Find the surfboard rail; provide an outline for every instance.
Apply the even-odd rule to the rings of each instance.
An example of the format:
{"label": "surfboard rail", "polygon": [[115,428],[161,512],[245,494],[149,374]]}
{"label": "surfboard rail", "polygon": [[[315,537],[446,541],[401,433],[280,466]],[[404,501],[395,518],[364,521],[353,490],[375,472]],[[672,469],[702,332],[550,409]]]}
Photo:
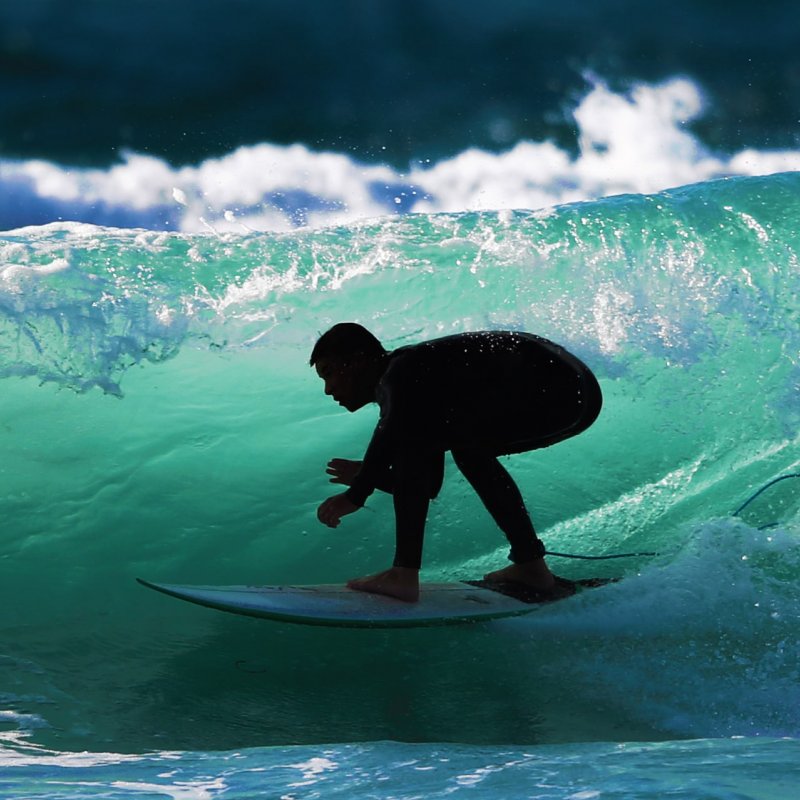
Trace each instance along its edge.
{"label": "surfboard rail", "polygon": [[389,597],[352,590],[341,584],[254,586],[248,585],[212,586],[159,583],[136,578],[140,584],[155,591],[194,604],[230,613],[288,623],[334,627],[380,628],[425,627],[474,623],[530,614],[545,602],[552,602],[571,595],[584,583],[589,586],[602,584],[602,579],[592,579],[587,582],[562,582],[562,592],[526,598],[504,592],[498,586],[480,582],[422,583],[420,589],[420,600],[416,603],[409,603]]}

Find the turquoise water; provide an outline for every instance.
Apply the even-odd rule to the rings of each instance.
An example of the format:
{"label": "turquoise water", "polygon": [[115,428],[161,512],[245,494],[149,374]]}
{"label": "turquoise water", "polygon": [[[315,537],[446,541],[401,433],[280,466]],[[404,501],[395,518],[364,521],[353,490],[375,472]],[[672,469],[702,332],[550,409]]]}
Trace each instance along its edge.
{"label": "turquoise water", "polygon": [[526,749],[378,743],[301,748],[256,749],[222,754],[200,753],[184,757],[171,753],[127,757],[102,754],[76,754],[60,758],[15,756],[15,780],[0,782],[8,797],[55,800],[87,797],[198,800],[209,798],[303,797],[393,798],[498,797],[557,799],[564,798],[660,798],[734,800],[792,800],[796,795],[798,746],[795,740],[722,741],[701,740],[692,742],[550,746]]}
{"label": "turquoise water", "polygon": [[[654,194],[628,194],[536,211],[418,213],[287,232],[168,233],[61,223],[0,233],[0,365],[3,433],[0,583],[4,631],[0,670],[3,773],[7,797],[215,797],[288,796],[416,797],[477,790],[490,797],[733,797],[789,797],[796,769],[800,698],[798,480],[781,480],[734,517],[732,512],[770,480],[798,472],[800,176],[785,174],[704,182]],[[376,416],[372,410],[349,416],[327,400],[306,359],[318,333],[344,318],[361,321],[390,346],[468,329],[509,328],[532,331],[565,344],[595,369],[606,397],[605,412],[589,433],[553,448],[508,459],[549,549],[590,555],[654,551],[657,557],[595,562],[552,560],[564,576],[619,575],[623,580],[513,621],[433,631],[333,631],[262,623],[183,605],[138,587],[134,577],[185,583],[330,582],[384,567],[392,554],[390,504],[378,496],[334,533],[315,522],[315,507],[330,491],[323,468],[330,456],[359,457]],[[445,487],[430,516],[424,576],[430,580],[471,577],[505,562],[504,542],[451,464]]]}

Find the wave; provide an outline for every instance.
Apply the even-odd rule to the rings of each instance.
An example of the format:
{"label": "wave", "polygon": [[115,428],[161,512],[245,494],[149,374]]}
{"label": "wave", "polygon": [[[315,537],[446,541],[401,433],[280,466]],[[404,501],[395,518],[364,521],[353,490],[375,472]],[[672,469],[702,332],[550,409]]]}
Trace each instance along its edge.
{"label": "wave", "polygon": [[[386,739],[545,742],[745,735],[796,736],[797,590],[798,481],[782,480],[734,515],[761,485],[798,470],[798,215],[800,175],[718,179],[654,194],[623,195],[543,210],[405,214],[321,229],[200,234],[130,230],[66,223],[14,230],[0,236],[0,375],[4,376],[3,553],[0,583],[11,626],[1,667],[14,720],[37,720],[34,738],[61,746],[150,750],[162,740],[190,748]],[[495,327],[531,330],[565,344],[597,371],[606,399],[603,415],[588,433],[545,452],[518,456],[511,463],[548,549],[592,555],[655,551],[659,558],[603,563],[602,572],[625,579],[521,621],[440,636],[416,631],[395,639],[266,627],[142,594],[133,577],[189,583],[326,583],[385,566],[391,546],[391,509],[381,496],[333,538],[315,522],[315,506],[329,491],[323,466],[329,456],[358,457],[371,425],[369,414],[344,415],[325,400],[306,358],[318,332],[341,319],[360,320],[390,346],[463,330]],[[506,548],[468,488],[452,469],[430,517],[425,568],[430,579],[470,577],[504,561]],[[586,564],[556,563],[561,574],[586,575]]]}

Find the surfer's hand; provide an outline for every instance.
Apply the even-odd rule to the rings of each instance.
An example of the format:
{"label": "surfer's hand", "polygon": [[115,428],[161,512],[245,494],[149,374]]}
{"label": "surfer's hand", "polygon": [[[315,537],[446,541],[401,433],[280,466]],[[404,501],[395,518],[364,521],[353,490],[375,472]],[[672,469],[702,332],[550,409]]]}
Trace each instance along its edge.
{"label": "surfer's hand", "polygon": [[339,494],[331,497],[324,501],[319,507],[317,513],[319,521],[331,528],[336,528],[339,524],[343,516],[353,513],[360,508],[350,501],[345,494]]}
{"label": "surfer's hand", "polygon": [[362,462],[338,458],[333,458],[327,465],[326,473],[331,476],[330,481],[332,483],[351,486],[362,466]]}

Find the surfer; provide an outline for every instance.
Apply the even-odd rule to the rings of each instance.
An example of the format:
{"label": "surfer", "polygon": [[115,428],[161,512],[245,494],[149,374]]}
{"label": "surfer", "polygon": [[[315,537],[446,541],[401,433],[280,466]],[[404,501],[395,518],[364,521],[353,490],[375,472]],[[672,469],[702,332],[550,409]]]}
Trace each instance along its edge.
{"label": "surfer", "polygon": [[537,536],[520,491],[497,457],[547,447],[583,432],[595,421],[603,404],[599,385],[588,367],[561,346],[529,333],[490,331],[457,334],[388,351],[375,336],[359,324],[346,322],[335,325],[318,339],[309,360],[324,383],[325,394],[352,413],[374,401],[380,407],[380,417],[362,461],[334,458],[327,464],[331,482],[348,486],[348,490],[328,498],[318,508],[318,519],[334,529],[343,517],[359,510],[376,488],[393,494],[396,527],[395,558],[389,570],[347,582],[350,588],[390,596],[414,603],[418,598],[424,532],[430,500],[437,496],[444,478],[444,455],[447,450],[510,543],[509,566],[486,575],[485,580],[520,583],[546,593],[554,589],[555,580],[544,559],[545,547]]}

